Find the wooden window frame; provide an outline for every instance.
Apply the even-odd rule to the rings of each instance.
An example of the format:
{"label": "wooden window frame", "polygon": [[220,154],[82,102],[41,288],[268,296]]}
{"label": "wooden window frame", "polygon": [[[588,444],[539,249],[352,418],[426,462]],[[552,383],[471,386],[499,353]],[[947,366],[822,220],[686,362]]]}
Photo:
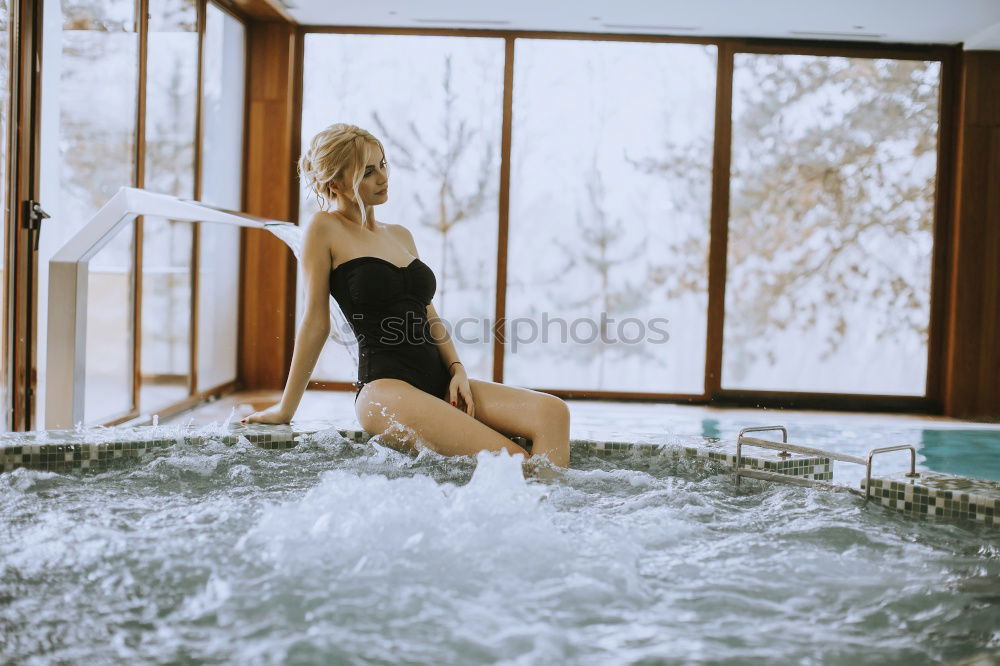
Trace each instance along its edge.
{"label": "wooden window frame", "polygon": [[[729,105],[725,154],[716,166],[716,171],[730,172],[732,80],[732,58],[737,53],[932,61],[941,63],[935,183],[932,227],[933,243],[931,262],[930,298],[925,393],[921,396],[907,396],[852,393],[804,392],[724,389],[717,383],[711,385],[708,398],[711,404],[731,406],[757,406],[779,408],[836,409],[855,411],[884,411],[922,413],[942,413],[942,385],[948,290],[947,283],[953,221],[951,199],[956,130],[957,74],[955,67],[959,54],[956,47],[932,45],[862,45],[846,42],[819,43],[760,39],[730,39]],[[721,352],[724,305],[723,312],[716,324],[717,350],[713,357],[714,381],[721,381]],[[729,181],[726,177],[724,197],[713,196],[713,206],[725,207],[723,214],[728,228]],[[725,279],[723,274],[719,298],[724,299]],[[721,252],[725,258],[726,249],[723,237]]]}
{"label": "wooden window frame", "polygon": [[[201,390],[198,389],[198,357],[199,339],[198,335],[199,313],[201,226],[195,223],[192,227],[192,239],[190,261],[190,282],[189,355],[187,395],[184,399],[155,410],[158,415],[165,418],[184,411],[209,398],[225,395],[237,389],[239,382],[235,380]],[[197,0],[197,29],[198,39],[195,128],[193,159],[194,163],[193,199],[200,202],[202,194],[202,151],[204,124],[204,109],[203,102],[205,58],[205,39],[208,5],[211,5],[242,24],[245,32],[249,32],[248,19],[239,9],[219,0]],[[242,160],[246,160],[247,144],[247,78],[249,74],[245,66]],[[241,169],[240,200],[243,205],[246,195],[246,180]],[[243,232],[240,236],[240,264],[243,260]],[[134,413],[129,417],[133,419],[140,415],[136,401]],[[243,57],[244,65],[247,60],[247,45],[245,41]],[[241,299],[237,316],[241,317],[243,304]],[[138,370],[141,358],[137,353],[135,363]],[[140,312],[141,305],[140,301],[135,308]],[[237,334],[242,337],[242,326]]]}
{"label": "wooden window frame", "polygon": [[[36,376],[37,345],[45,343],[37,337],[37,290],[38,256],[32,249],[36,233],[26,227],[21,201],[40,199],[41,68],[44,48],[42,33],[44,0],[12,0],[10,10],[10,115],[8,121],[8,189],[5,204],[9,212],[4,250],[8,268],[3,285],[5,303],[3,324],[7,333],[3,355],[7,398],[6,405],[8,428],[12,431],[32,430],[36,424]],[[143,187],[145,178],[145,138],[149,0],[134,0],[138,58],[133,158],[132,186]],[[140,416],[142,311],[142,268],[143,222],[140,215],[134,223],[132,291],[132,388],[130,410],[103,422],[107,426],[133,420]],[[198,225],[194,225],[191,252],[191,326],[189,372],[187,398],[156,411],[164,417],[182,411],[207,398],[235,390],[239,382],[233,381],[201,391],[197,391],[197,288],[199,242]],[[248,20],[254,17],[222,0],[197,0],[198,43],[194,151],[194,198],[199,199],[201,188],[201,161],[205,19],[209,2],[241,23],[249,31]],[[247,151],[246,98],[244,104],[244,159]],[[241,196],[245,201],[246,183],[241,171]]]}
{"label": "wooden window frame", "polygon": [[5,204],[8,212],[5,238],[4,323],[6,330],[4,355],[5,361],[7,427],[14,432],[30,429],[34,412],[35,311],[37,300],[37,252],[32,250],[37,232],[27,229],[26,214],[21,202],[39,199],[40,113],[41,71],[40,51],[42,38],[41,12],[43,0],[12,0],[10,7],[10,74],[7,171],[8,186]]}

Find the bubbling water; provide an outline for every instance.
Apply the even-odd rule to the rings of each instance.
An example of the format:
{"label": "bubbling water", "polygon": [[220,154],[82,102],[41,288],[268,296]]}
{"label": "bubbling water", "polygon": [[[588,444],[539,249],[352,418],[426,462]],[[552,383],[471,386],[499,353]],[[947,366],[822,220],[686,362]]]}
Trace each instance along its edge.
{"label": "bubbling water", "polygon": [[409,456],[377,443],[353,444],[331,430],[307,437],[287,451],[262,450],[244,440],[226,446],[207,428],[202,443],[184,439],[129,468],[85,477],[23,470],[0,475],[0,661],[303,663],[605,664],[730,662],[785,663],[922,663],[973,658],[1000,646],[1000,545],[993,532],[965,526],[915,522],[840,494],[747,481],[739,491],[719,468],[700,460],[623,456],[614,460],[580,455],[554,479],[525,479],[519,455],[481,453],[474,457],[445,458],[429,450]]}

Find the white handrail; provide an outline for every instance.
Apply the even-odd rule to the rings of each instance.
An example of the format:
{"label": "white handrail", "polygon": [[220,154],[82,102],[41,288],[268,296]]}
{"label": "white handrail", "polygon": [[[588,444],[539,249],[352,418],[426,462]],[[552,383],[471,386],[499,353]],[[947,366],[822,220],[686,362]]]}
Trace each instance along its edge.
{"label": "white handrail", "polygon": [[221,223],[253,228],[290,224],[214,207],[204,203],[123,186],[71,239],[54,254],[49,264],[49,300],[48,304],[45,427],[49,429],[68,428],[84,421],[84,386],[86,374],[86,337],[89,261],[110,241],[120,229],[140,215],[157,216],[177,221]]}

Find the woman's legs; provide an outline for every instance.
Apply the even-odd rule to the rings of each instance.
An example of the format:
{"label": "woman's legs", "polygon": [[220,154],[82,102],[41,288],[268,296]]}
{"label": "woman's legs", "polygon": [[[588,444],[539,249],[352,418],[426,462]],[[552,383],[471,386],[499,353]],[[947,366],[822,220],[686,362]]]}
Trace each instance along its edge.
{"label": "woman's legs", "polygon": [[388,444],[398,448],[415,450],[419,441],[443,455],[473,455],[481,450],[499,451],[505,449],[511,454],[520,453],[528,457],[527,451],[508,438],[441,399],[398,379],[382,378],[367,383],[358,394],[355,409],[359,422],[366,432],[380,436]]}
{"label": "woman's legs", "polygon": [[567,404],[560,398],[533,390],[480,380],[469,379],[473,397],[475,418],[493,429],[506,434],[526,437],[532,440],[532,455],[545,455],[553,464],[563,467],[569,466],[569,437],[570,415]]}
{"label": "woman's legs", "polygon": [[565,402],[558,398],[532,390],[479,380],[469,380],[473,396],[475,419],[463,411],[401,380],[385,378],[371,381],[363,387],[356,402],[356,412],[360,423],[367,432],[380,435],[394,446],[413,448],[418,438],[431,448],[444,455],[472,455],[481,450],[497,451],[505,449],[512,454],[526,451],[504,435],[518,435],[532,439],[532,455],[545,455],[553,464],[565,467],[569,465],[569,412]]}

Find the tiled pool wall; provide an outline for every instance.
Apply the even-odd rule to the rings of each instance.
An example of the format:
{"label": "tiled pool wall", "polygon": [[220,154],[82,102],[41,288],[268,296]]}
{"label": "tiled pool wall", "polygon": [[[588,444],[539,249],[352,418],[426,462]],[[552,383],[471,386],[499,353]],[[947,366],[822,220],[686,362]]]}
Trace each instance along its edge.
{"label": "tiled pool wall", "polygon": [[[718,463],[720,471],[733,468],[736,463],[736,451],[735,442],[718,441],[697,446],[662,443],[636,443],[582,439],[573,439],[571,443],[571,453],[600,455],[606,457],[617,456],[664,456],[696,458]],[[775,453],[766,452],[753,455],[741,454],[741,468],[765,471],[813,480],[824,481],[832,480],[833,476],[831,458],[792,455],[788,457],[782,457]]]}
{"label": "tiled pool wall", "polygon": [[[312,426],[304,428],[232,425],[214,432],[201,429],[186,433],[175,428],[148,426],[127,429],[43,431],[7,435],[0,442],[0,473],[22,468],[58,472],[96,473],[136,463],[149,453],[181,443],[189,445],[211,440],[234,446],[242,438],[263,449],[286,449],[294,447],[305,437],[334,430],[349,441],[364,443],[371,437],[361,429]],[[936,473],[922,473],[918,479],[896,478],[892,475],[872,478],[870,499],[888,508],[911,515],[972,521],[992,527],[1000,513],[1000,483]],[[682,444],[572,439],[570,456],[593,455],[610,458],[666,456],[699,460],[716,465],[720,473],[734,468],[736,461],[736,441],[701,441]],[[752,455],[742,454],[741,469],[756,470],[812,481],[830,482],[833,478],[833,460],[824,456],[794,454],[782,456],[773,451],[756,452]],[[530,450],[530,439],[511,437],[513,441]]]}
{"label": "tiled pool wall", "polygon": [[[992,527],[1000,513],[1000,483],[937,473],[923,472],[917,480],[901,476],[871,479],[870,499],[892,509],[916,516],[931,516],[949,519],[972,520]],[[865,491],[865,479],[860,484]]]}
{"label": "tiled pool wall", "polygon": [[170,447],[178,443],[195,444],[211,439],[230,445],[236,444],[240,437],[244,437],[253,444],[265,449],[290,448],[296,444],[291,435],[247,432],[236,432],[214,436],[197,435],[162,438],[154,436],[143,437],[140,432],[117,436],[107,441],[83,441],[83,436],[73,437],[75,431],[46,431],[37,433],[27,433],[35,436],[33,441],[0,444],[0,473],[23,467],[35,470],[58,472],[78,471],[95,473],[105,471],[117,465],[126,465],[157,449]]}
{"label": "tiled pool wall", "polygon": [[[318,428],[299,429],[278,427],[266,429],[255,426],[240,426],[216,433],[199,432],[166,437],[152,427],[138,427],[123,431],[108,431],[105,441],[95,441],[93,432],[86,435],[71,430],[24,433],[26,440],[0,443],[0,472],[11,471],[20,467],[56,472],[77,471],[101,472],[121,461],[123,465],[153,450],[172,446],[176,443],[195,444],[211,439],[232,446],[242,437],[251,443],[265,449],[283,449],[295,447],[302,438],[320,432]],[[657,443],[636,443],[587,439],[572,439],[571,455],[591,454],[605,457],[628,456],[654,456],[691,457],[719,463],[720,470],[736,465],[735,445],[724,442],[706,443],[700,446]],[[832,465],[828,458],[800,456],[783,458],[769,451],[759,455],[742,455],[742,467],[817,480],[832,480]],[[352,442],[363,443],[372,437],[362,430],[337,428],[339,435]],[[530,439],[512,435],[511,440],[530,451]]]}

